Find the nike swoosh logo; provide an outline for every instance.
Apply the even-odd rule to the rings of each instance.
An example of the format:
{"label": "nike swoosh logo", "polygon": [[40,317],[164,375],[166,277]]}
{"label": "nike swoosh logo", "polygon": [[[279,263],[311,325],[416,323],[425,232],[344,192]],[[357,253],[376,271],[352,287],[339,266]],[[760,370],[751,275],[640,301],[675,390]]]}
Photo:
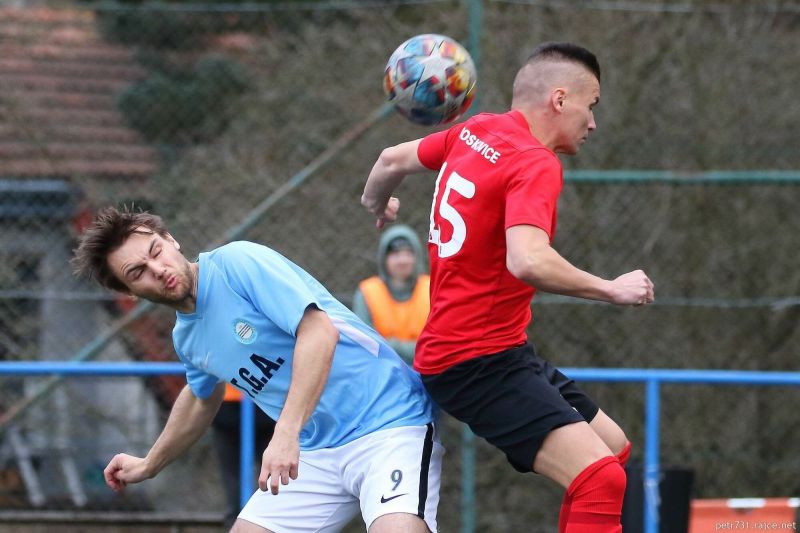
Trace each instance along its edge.
{"label": "nike swoosh logo", "polygon": [[382,495],[381,499],[381,503],[385,503],[402,496],[404,496],[408,494],[406,493],[402,494],[400,494],[386,498]]}

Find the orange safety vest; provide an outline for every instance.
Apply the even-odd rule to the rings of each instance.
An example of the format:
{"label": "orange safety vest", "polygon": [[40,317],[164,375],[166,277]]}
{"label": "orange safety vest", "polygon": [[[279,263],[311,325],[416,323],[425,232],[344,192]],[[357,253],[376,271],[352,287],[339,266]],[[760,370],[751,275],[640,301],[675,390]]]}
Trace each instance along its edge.
{"label": "orange safety vest", "polygon": [[369,309],[374,327],[382,336],[407,341],[412,341],[417,339],[425,324],[430,310],[430,300],[429,291],[430,279],[428,275],[422,274],[418,276],[416,285],[408,301],[398,302],[393,298],[387,286],[379,276],[375,276],[365,279],[359,284],[359,288]]}
{"label": "orange safety vest", "polygon": [[224,398],[223,396],[223,401],[241,401],[242,397],[242,392],[230,384],[226,384]]}

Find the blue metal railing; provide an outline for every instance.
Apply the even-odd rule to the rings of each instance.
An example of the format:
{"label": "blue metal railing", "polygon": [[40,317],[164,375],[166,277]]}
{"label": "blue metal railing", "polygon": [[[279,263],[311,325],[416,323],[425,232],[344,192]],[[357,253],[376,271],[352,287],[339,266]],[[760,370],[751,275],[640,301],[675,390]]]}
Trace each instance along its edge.
{"label": "blue metal railing", "polygon": [[[680,384],[748,385],[767,386],[771,385],[800,386],[800,372],[743,371],[725,370],[635,369],[563,368],[562,371],[573,379],[584,382],[645,383],[645,389],[644,526],[644,533],[659,533],[658,498],[660,442],[660,387],[661,383]],[[48,362],[37,361],[33,362],[0,362],[0,375],[21,375],[120,376],[182,374],[186,369],[179,363]],[[242,506],[254,489],[252,478],[254,450],[254,405],[246,399],[242,404],[240,485]],[[474,478],[463,479],[462,494],[462,533],[474,532],[474,495]],[[473,439],[467,437],[462,444],[466,447],[462,452],[465,461],[474,461]]]}

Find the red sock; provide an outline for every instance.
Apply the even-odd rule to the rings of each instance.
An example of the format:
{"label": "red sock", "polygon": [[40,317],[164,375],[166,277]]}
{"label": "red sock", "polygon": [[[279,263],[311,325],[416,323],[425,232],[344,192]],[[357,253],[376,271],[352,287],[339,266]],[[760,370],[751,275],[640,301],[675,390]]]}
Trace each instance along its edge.
{"label": "red sock", "polygon": [[[626,475],[616,456],[607,456],[589,466],[577,476],[568,489],[564,500],[568,504],[566,514],[562,506],[562,513],[566,515],[563,533],[621,533],[620,517],[626,482]],[[560,518],[559,531],[562,531]]]}
{"label": "red sock", "polygon": [[631,444],[629,440],[625,446],[623,450],[618,454],[616,456],[620,463],[623,468],[625,467],[631,453]]}
{"label": "red sock", "polygon": [[[565,533],[568,521],[572,499],[569,492],[565,492],[562,502],[559,517],[559,522],[558,533]],[[625,467],[631,453],[632,444],[629,440],[622,451],[618,454],[616,456],[623,468]]]}

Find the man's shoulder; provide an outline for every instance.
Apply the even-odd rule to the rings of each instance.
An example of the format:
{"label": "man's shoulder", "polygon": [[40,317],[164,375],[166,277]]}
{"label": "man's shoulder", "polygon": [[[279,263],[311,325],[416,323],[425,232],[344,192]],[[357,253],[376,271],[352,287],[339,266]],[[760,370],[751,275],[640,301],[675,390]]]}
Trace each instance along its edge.
{"label": "man's shoulder", "polygon": [[224,270],[231,266],[242,266],[247,264],[245,258],[257,258],[270,257],[277,254],[269,248],[260,244],[248,241],[233,241],[212,250],[201,255],[201,259],[204,255],[208,262],[212,263]]}
{"label": "man's shoulder", "polygon": [[493,132],[499,129],[514,128],[515,126],[508,113],[494,113],[484,112],[473,116],[463,122],[460,126],[467,129],[474,128],[479,128],[485,131]]}
{"label": "man's shoulder", "polygon": [[560,171],[562,167],[561,161],[555,153],[535,141],[535,145],[526,146],[525,150],[520,150],[519,157],[526,162],[527,165],[535,164],[540,166],[544,165],[550,167],[554,170]]}
{"label": "man's shoulder", "polygon": [[249,241],[233,241],[223,245],[208,252],[209,257],[225,257],[230,255],[245,254],[267,249],[265,246]]}

